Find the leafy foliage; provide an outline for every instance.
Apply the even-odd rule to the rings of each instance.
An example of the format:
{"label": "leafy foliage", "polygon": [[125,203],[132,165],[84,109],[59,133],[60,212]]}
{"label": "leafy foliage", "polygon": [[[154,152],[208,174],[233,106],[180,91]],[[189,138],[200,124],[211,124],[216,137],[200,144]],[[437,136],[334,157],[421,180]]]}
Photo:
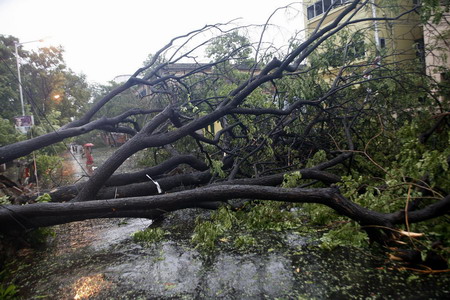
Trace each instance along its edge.
{"label": "leafy foliage", "polygon": [[162,229],[158,227],[154,228],[148,228],[144,230],[136,232],[132,235],[133,239],[135,242],[139,242],[149,244],[155,243],[162,240],[166,234],[166,232]]}
{"label": "leafy foliage", "polygon": [[321,244],[321,249],[331,250],[339,246],[345,246],[350,247],[363,248],[368,245],[368,238],[366,233],[361,231],[360,227],[354,222],[349,222],[327,232],[320,238]]}
{"label": "leafy foliage", "polygon": [[207,56],[217,61],[231,55],[234,63],[242,63],[249,62],[250,58],[250,55],[252,51],[250,47],[251,45],[249,39],[235,30],[222,36],[216,38],[211,45],[207,48],[206,53]]}
{"label": "leafy foliage", "polygon": [[23,135],[19,134],[14,127],[14,125],[9,121],[5,119],[0,118],[0,145],[5,145],[13,143],[24,139]]}
{"label": "leafy foliage", "polygon": [[445,13],[449,12],[450,1],[430,0],[422,0],[421,2],[420,0],[421,8],[420,13],[422,21],[424,22],[431,21],[436,24],[439,23]]}
{"label": "leafy foliage", "polygon": [[0,299],[5,300],[18,299],[17,296],[18,291],[16,286],[13,284],[11,284],[5,287],[2,285],[0,285]]}
{"label": "leafy foliage", "polygon": [[58,177],[58,173],[61,169],[62,165],[62,158],[58,156],[53,155],[41,154],[37,154],[36,157],[36,162],[37,170],[39,170],[39,175],[40,183],[45,186],[53,184],[53,180]]}
{"label": "leafy foliage", "polygon": [[44,195],[39,196],[36,200],[36,202],[50,202],[51,200],[51,196],[47,193],[42,194]]}
{"label": "leafy foliage", "polygon": [[197,219],[196,224],[192,238],[192,243],[199,249],[207,253],[215,250],[219,241],[225,242],[229,242],[238,249],[245,250],[258,244],[253,234],[257,232],[266,231],[277,231],[277,232],[302,226],[302,219],[298,217],[295,211],[290,211],[288,206],[283,209],[284,203],[270,201],[261,203],[248,204],[248,208],[236,211],[231,210],[229,207],[224,206],[213,212],[209,220]]}
{"label": "leafy foliage", "polygon": [[66,68],[63,56],[64,51],[62,47],[51,47],[47,48],[42,48],[37,51],[30,52],[30,63],[25,65],[22,69],[24,84],[25,95],[30,104],[37,123],[42,122],[46,123],[44,116],[52,110],[60,113],[58,117],[58,125],[62,125],[81,114],[90,97],[90,92],[84,75],[78,76]]}
{"label": "leafy foliage", "polygon": [[[58,111],[58,125],[62,125],[83,113],[90,98],[90,89],[84,75],[77,75],[67,68],[64,61],[64,49],[60,47],[41,48],[36,51],[24,51],[19,44],[18,49],[20,58],[22,83],[26,114],[34,114],[36,124],[46,123],[45,116],[51,111]],[[14,56],[14,42],[20,42],[16,37],[0,35],[0,57],[2,61],[0,68],[0,102],[4,109],[0,113],[1,117],[11,120],[15,116],[21,115],[21,110],[19,98],[16,60]]]}
{"label": "leafy foliage", "polygon": [[[1,59],[0,68],[0,102],[2,109],[0,112],[0,117],[11,121],[13,117],[20,114],[20,105],[18,89],[17,77],[16,61],[14,55],[15,48],[13,43],[17,42],[17,38],[10,36],[0,35],[0,61]],[[19,50],[19,56],[24,57],[24,53]]]}

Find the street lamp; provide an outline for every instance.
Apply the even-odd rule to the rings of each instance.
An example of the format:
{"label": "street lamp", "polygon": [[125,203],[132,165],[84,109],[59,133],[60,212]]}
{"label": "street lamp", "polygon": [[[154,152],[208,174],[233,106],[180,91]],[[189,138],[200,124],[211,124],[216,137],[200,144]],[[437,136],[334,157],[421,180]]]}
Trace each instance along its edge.
{"label": "street lamp", "polygon": [[23,94],[21,78],[20,70],[20,66],[18,50],[18,46],[29,43],[38,42],[42,42],[45,40],[41,39],[40,40],[36,40],[32,41],[19,43],[20,42],[14,42],[15,49],[15,53],[17,66],[18,78],[19,84],[19,88],[20,100],[21,104],[22,116],[25,116],[25,111],[24,107]]}

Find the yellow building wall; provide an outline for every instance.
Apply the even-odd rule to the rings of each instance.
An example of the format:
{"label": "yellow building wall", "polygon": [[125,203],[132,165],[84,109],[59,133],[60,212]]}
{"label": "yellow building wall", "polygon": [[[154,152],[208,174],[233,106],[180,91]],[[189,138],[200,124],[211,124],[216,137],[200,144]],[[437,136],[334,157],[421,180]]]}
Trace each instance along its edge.
{"label": "yellow building wall", "polygon": [[217,132],[223,129],[220,121],[215,121],[215,122],[209,125],[205,128],[203,130],[203,135],[206,137],[214,137]]}

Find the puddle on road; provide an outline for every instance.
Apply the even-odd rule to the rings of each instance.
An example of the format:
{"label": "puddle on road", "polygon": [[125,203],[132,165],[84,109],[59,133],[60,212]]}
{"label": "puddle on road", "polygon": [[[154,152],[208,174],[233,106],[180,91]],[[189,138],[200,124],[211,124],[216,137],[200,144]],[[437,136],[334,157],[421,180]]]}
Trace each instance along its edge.
{"label": "puddle on road", "polygon": [[323,251],[296,233],[278,234],[280,238],[264,245],[260,250],[251,253],[222,249],[212,256],[201,255],[190,243],[188,239],[174,240],[168,239],[145,247],[134,242],[131,237],[132,232],[146,228],[152,221],[144,219],[122,219],[118,220],[93,220],[55,226],[57,234],[46,249],[28,254],[22,261],[28,264],[16,276],[15,283],[21,287],[21,295],[25,299],[244,299],[444,299],[450,296],[450,279],[448,275],[420,275],[408,272],[390,271],[380,268],[385,262],[353,249],[337,249],[333,251]]}
{"label": "puddle on road", "polygon": [[152,221],[147,219],[97,219],[95,220],[89,220],[54,226],[55,234],[56,238],[51,241],[52,246],[51,249],[57,255],[74,252],[85,249],[96,251],[107,249],[112,246],[127,241],[134,232],[144,229],[151,225]]}

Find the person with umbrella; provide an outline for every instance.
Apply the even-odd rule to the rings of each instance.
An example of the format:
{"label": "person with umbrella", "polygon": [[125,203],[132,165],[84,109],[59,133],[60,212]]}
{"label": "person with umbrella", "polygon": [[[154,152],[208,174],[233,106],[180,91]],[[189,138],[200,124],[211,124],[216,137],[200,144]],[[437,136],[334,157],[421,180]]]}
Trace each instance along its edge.
{"label": "person with umbrella", "polygon": [[94,160],[92,154],[92,147],[95,145],[91,143],[87,143],[84,145],[86,160],[87,158],[86,165],[89,167],[91,167],[94,162]]}

